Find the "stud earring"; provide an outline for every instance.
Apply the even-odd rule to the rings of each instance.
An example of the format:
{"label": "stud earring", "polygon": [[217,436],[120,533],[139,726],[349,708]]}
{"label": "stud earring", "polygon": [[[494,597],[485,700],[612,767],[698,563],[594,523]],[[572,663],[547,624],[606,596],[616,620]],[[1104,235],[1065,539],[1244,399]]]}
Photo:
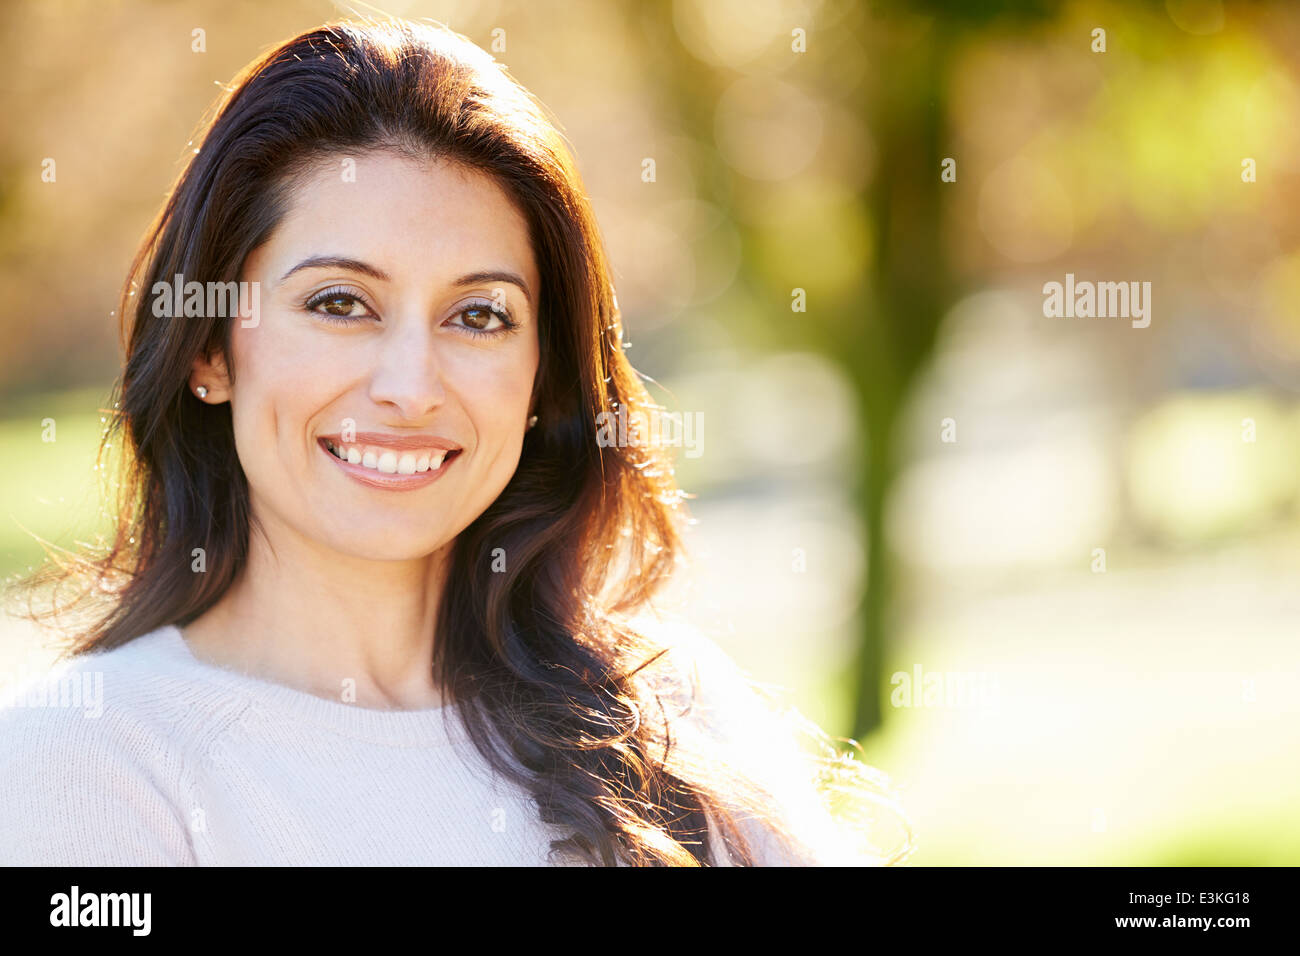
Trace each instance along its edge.
{"label": "stud earring", "polygon": [[208,390],[206,386],[198,385],[195,390],[197,396],[201,399],[205,398],[208,394]]}
{"label": "stud earring", "polygon": [[538,420],[538,416],[533,414],[528,421],[528,429],[533,428],[536,424]]}

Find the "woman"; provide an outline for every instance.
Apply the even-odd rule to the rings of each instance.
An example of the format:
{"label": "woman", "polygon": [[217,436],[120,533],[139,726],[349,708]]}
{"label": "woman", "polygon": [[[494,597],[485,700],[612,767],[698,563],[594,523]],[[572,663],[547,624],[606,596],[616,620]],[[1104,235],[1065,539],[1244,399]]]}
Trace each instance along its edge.
{"label": "woman", "polygon": [[[634,621],[678,563],[680,510],[668,456],[652,444],[597,441],[601,412],[649,410],[651,401],[627,360],[602,245],[572,158],[538,104],[481,49],[438,26],[395,21],[333,24],[296,37],[250,66],[232,87],[139,252],[123,295],[126,359],[110,437],[130,451],[116,541],[106,554],[30,581],[80,580],[83,625],[68,664],[45,681],[85,687],[103,677],[103,711],[93,719],[64,708],[13,708],[2,717],[0,857],[5,862],[88,864],[520,864],[665,865],[872,862],[869,850],[851,853],[803,759],[725,659]],[[868,768],[838,759],[820,784],[861,802],[872,798]]]}

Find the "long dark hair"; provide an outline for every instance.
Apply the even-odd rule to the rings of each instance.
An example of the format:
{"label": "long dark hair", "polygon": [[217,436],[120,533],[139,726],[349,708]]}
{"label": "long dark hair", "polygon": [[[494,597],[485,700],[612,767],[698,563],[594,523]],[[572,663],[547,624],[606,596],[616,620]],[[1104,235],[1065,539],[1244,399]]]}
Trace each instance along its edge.
{"label": "long dark hair", "polygon": [[[532,793],[542,819],[573,834],[552,844],[553,853],[596,864],[688,865],[717,863],[716,836],[743,865],[758,861],[755,834],[784,861],[818,862],[814,829],[793,823],[798,797],[787,800],[721,748],[726,735],[692,732],[688,712],[696,682],[669,640],[653,639],[631,623],[679,564],[682,510],[669,456],[653,444],[610,445],[596,440],[599,413],[656,407],[622,350],[622,328],[601,240],[572,156],[540,105],[483,50],[441,26],[401,20],[336,22],[295,37],[247,67],[228,90],[135,258],[122,297],[125,362],[105,443],[122,447],[124,468],[115,540],[100,554],[53,562],[27,582],[82,585],[59,614],[81,609],[70,655],[115,647],[166,624],[186,625],[216,603],[244,567],[254,515],[233,438],[230,406],[198,402],[186,386],[195,357],[220,351],[230,364],[230,318],[159,318],[146,291],[178,274],[200,282],[236,282],[248,253],[266,240],[285,212],[295,177],[320,153],[383,149],[447,158],[494,176],[525,214],[543,284],[538,320],[541,360],[534,396],[539,425],[528,433],[517,471],[497,500],[456,539],[438,615],[433,674],[491,767]],[[703,688],[724,716],[730,706],[719,679]],[[190,569],[195,547],[207,554],[206,574]],[[495,548],[510,556],[504,574],[491,568]]]}

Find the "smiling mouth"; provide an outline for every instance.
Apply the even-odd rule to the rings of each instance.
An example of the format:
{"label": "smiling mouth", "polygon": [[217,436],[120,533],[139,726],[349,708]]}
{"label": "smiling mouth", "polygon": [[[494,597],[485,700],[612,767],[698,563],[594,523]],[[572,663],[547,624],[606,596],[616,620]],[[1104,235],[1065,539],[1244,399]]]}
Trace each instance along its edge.
{"label": "smiling mouth", "polygon": [[460,449],[449,450],[436,448],[417,451],[396,451],[378,446],[355,444],[337,444],[329,439],[322,439],[327,451],[342,461],[384,474],[411,475],[436,471],[460,454]]}
{"label": "smiling mouth", "polygon": [[399,450],[361,443],[341,443],[325,438],[319,438],[318,443],[322,450],[351,477],[369,486],[397,490],[422,487],[439,478],[460,455],[462,450],[458,448],[450,450],[438,448]]}

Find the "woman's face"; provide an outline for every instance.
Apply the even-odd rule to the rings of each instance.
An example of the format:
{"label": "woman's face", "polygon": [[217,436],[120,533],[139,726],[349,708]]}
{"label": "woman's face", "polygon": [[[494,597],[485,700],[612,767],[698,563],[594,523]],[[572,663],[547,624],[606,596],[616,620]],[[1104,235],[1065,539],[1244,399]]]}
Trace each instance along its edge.
{"label": "woman's face", "polygon": [[[261,283],[258,322],[233,322],[232,343],[236,382],[208,398],[231,401],[237,451],[250,486],[254,516],[268,529],[278,525],[355,558],[394,560],[418,558],[440,549],[483,512],[507,485],[519,462],[539,359],[537,323],[539,281],[526,222],[500,186],[485,174],[445,161],[416,162],[384,151],[327,161],[296,190],[292,207],[268,241],[249,255],[242,280]],[[194,384],[211,384],[199,368]]]}

